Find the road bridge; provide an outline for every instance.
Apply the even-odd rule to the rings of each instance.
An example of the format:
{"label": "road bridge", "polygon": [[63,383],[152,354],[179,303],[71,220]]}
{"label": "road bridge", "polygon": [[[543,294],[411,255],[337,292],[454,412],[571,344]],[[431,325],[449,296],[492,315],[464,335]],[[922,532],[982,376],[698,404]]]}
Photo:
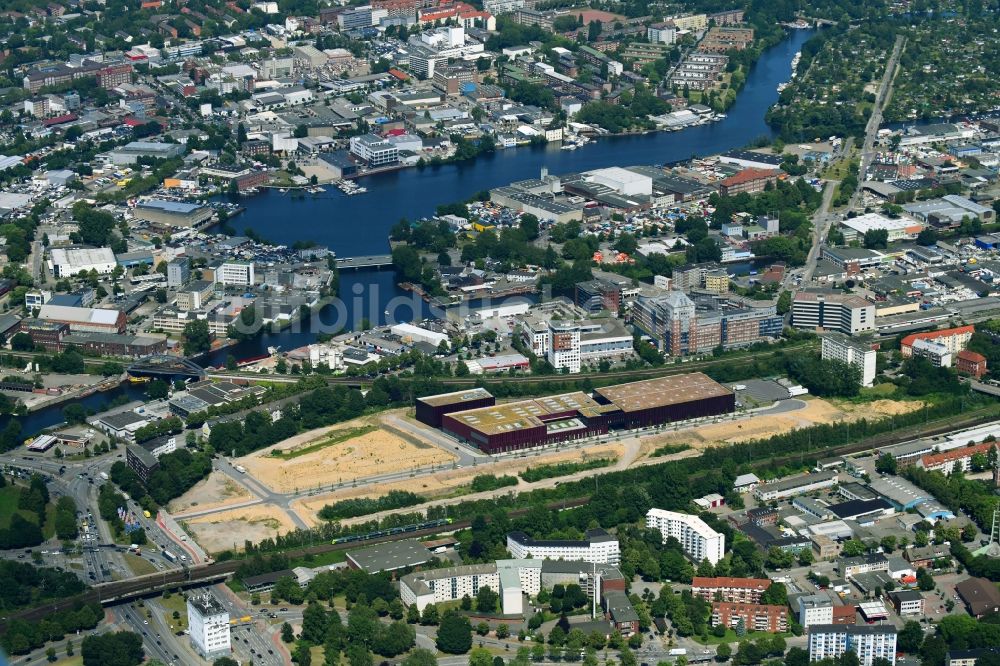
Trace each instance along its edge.
{"label": "road bridge", "polygon": [[167,355],[153,355],[139,359],[127,367],[127,374],[132,377],[181,378],[191,378],[200,380],[205,378],[205,370],[189,359],[182,357]]}
{"label": "road bridge", "polygon": [[392,255],[370,255],[365,256],[337,258],[336,263],[338,270],[344,270],[388,267],[392,265]]}

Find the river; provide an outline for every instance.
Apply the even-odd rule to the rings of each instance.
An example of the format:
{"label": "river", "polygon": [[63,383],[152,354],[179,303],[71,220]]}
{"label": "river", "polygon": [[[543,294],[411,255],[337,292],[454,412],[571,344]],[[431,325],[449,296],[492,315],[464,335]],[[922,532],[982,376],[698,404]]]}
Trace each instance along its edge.
{"label": "river", "polygon": [[[562,151],[558,145],[501,150],[467,163],[398,171],[365,178],[366,194],[347,197],[329,186],[326,196],[297,198],[271,190],[243,201],[247,211],[230,222],[240,232],[249,226],[266,239],[289,245],[298,240],[312,240],[327,246],[341,257],[388,253],[388,231],[401,218],[418,219],[432,214],[437,205],[467,199],[477,192],[538,175],[544,166],[554,175],[612,166],[667,164],[742,147],[761,136],[774,136],[764,120],[765,112],[778,99],[777,85],[790,79],[792,58],[815,30],[792,30],[786,40],[765,52],[748,74],[746,83],[724,120],[675,132],[599,139],[576,151]],[[306,324],[256,338],[210,354],[198,360],[204,365],[222,365],[230,354],[239,359],[261,354],[271,345],[287,350],[313,342],[318,332],[330,332],[340,326],[356,328],[362,319],[384,324],[384,311],[389,307],[394,321],[407,321],[427,317],[426,305],[397,288],[392,270],[343,271],[339,282],[343,307],[325,306]],[[63,404],[33,413],[22,419],[25,437],[61,422]],[[135,398],[141,389],[128,385],[112,391],[96,394],[80,401],[91,411],[99,411],[120,393]]]}

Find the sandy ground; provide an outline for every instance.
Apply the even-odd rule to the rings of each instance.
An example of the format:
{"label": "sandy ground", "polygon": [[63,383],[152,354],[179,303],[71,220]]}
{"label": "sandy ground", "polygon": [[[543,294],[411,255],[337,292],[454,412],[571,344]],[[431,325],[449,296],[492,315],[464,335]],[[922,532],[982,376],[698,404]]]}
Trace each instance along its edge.
{"label": "sandy ground", "polygon": [[[316,513],[326,504],[350,498],[369,497],[379,497],[392,490],[404,490],[420,494],[430,499],[449,495],[461,487],[469,485],[474,477],[481,474],[502,475],[515,475],[528,467],[567,461],[593,460],[599,458],[609,458],[620,459],[628,453],[625,444],[615,443],[606,445],[594,446],[579,450],[575,448],[549,452],[540,451],[522,458],[506,459],[475,467],[456,470],[447,470],[413,479],[366,486],[358,489],[345,489],[297,500],[290,507],[306,522],[312,525],[317,524]],[[467,496],[458,496],[455,501],[465,501]],[[519,479],[519,487],[527,484]],[[514,490],[513,486],[501,490]],[[357,520],[369,520],[369,516]]]}
{"label": "sandy ground", "polygon": [[813,398],[806,400],[805,408],[792,412],[735,421],[726,421],[700,427],[695,430],[686,430],[643,439],[643,453],[647,454],[666,443],[685,443],[697,449],[755,439],[761,439],[788,432],[795,429],[827,423],[849,420],[857,420],[864,417],[896,415],[913,411],[923,406],[919,401],[878,400],[869,403],[857,404],[849,403],[835,404],[823,399]]}
{"label": "sandy ground", "polygon": [[184,521],[184,528],[195,537],[198,543],[206,552],[214,553],[235,547],[241,548],[246,540],[256,542],[293,530],[294,525],[289,517],[278,507],[262,505],[254,505]]}
{"label": "sandy ground", "polygon": [[168,512],[175,514],[190,511],[217,508],[245,501],[252,497],[251,493],[241,484],[219,471],[213,471],[207,478],[198,483],[182,496],[170,502],[168,506]]}
{"label": "sandy ground", "polygon": [[330,445],[312,453],[288,460],[272,457],[271,450],[276,449],[286,452],[311,445],[342,432],[373,423],[372,419],[360,419],[350,422],[301,434],[238,460],[234,463],[245,466],[251,476],[275,492],[286,493],[301,491],[432,465],[448,465],[456,457],[430,444],[415,444],[382,430],[376,430],[352,439]]}

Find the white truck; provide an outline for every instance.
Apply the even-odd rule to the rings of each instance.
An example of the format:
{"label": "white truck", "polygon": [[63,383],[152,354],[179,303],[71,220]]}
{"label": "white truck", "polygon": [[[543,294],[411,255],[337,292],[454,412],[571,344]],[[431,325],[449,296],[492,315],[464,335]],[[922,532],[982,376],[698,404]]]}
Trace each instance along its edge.
{"label": "white truck", "polygon": [[171,562],[176,562],[176,556],[171,553],[170,551],[164,550],[162,553],[164,558]]}
{"label": "white truck", "polygon": [[669,656],[686,656],[687,652],[686,648],[672,648],[668,653]]}
{"label": "white truck", "polygon": [[103,480],[105,481],[109,480],[109,476],[105,471],[104,473],[103,471],[99,473],[99,477]]}
{"label": "white truck", "polygon": [[242,474],[246,473],[246,468],[240,465],[237,465],[233,468],[237,471]]}

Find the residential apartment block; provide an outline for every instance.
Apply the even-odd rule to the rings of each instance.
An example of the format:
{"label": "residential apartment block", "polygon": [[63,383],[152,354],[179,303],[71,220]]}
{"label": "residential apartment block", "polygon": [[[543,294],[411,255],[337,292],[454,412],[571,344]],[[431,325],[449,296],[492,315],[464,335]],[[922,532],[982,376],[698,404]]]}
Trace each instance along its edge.
{"label": "residential apartment block", "polygon": [[620,561],[620,550],[619,541],[603,529],[593,529],[586,532],[584,540],[536,540],[521,532],[512,532],[507,535],[507,549],[515,559],[547,559],[580,561],[599,564],[619,565]]}
{"label": "residential apartment block", "polygon": [[738,578],[727,577],[694,577],[691,584],[692,595],[708,601],[716,601],[718,596],[718,601],[747,604],[758,604],[763,594],[770,586],[772,581],[768,579]]}
{"label": "residential apartment block", "polygon": [[828,658],[837,658],[849,651],[855,652],[862,666],[871,666],[876,657],[886,659],[891,665],[895,665],[897,629],[892,624],[884,625],[853,626],[829,624],[809,626],[808,639],[810,662]]}
{"label": "residential apartment block", "polygon": [[784,632],[788,630],[788,610],[786,606],[749,603],[713,602],[712,607],[711,626],[720,625],[733,628],[737,627],[741,620],[748,631],[759,631],[773,633]]}
{"label": "residential apartment block", "polygon": [[823,336],[821,344],[821,357],[825,360],[836,360],[859,369],[861,373],[860,381],[862,386],[872,387],[876,374],[876,367],[877,353],[872,347],[871,343],[852,339],[839,332],[832,332]]}
{"label": "residential apartment block", "polygon": [[713,565],[724,557],[725,537],[708,526],[701,518],[692,515],[653,508],[646,515],[646,528],[659,530],[664,544],[670,536],[676,538],[680,543],[685,553],[696,563],[706,559]]}

